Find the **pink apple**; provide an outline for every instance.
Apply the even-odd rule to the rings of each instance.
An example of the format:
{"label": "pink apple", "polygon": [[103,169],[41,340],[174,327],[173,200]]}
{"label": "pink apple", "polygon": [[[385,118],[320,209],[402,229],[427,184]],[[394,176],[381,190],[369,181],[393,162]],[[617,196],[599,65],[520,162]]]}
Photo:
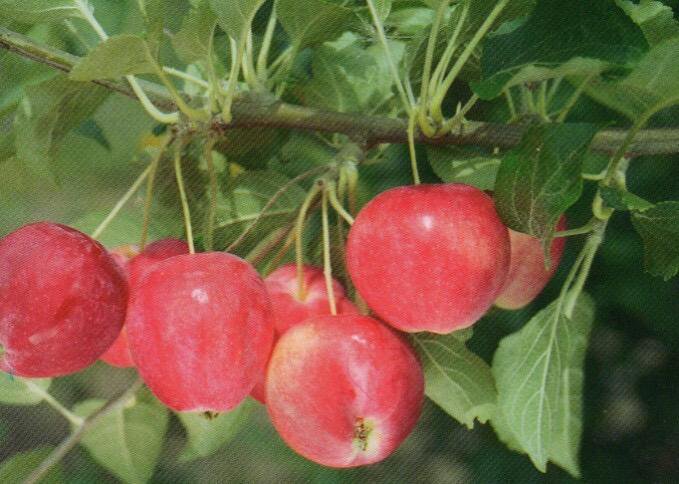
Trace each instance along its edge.
{"label": "pink apple", "polygon": [[[148,269],[161,260],[177,255],[190,253],[187,243],[177,239],[170,239],[158,240],[149,245],[140,254],[138,247],[131,245],[123,246],[112,250],[111,254],[114,258],[124,269],[130,281],[130,293],[134,290],[135,285]],[[101,358],[105,362],[115,367],[124,368],[135,367],[129,347],[125,325],[116,340]]]}
{"label": "pink apple", "polygon": [[23,377],[54,377],[74,373],[94,363],[116,339],[123,324],[127,299],[127,286],[124,275],[114,260],[100,244],[81,232],[65,226],[48,222],[40,222],[24,226],[0,240],[0,344],[4,352],[0,357],[0,370]]}
{"label": "pink apple", "polygon": [[352,467],[378,462],[390,455],[412,431],[420,415],[424,388],[423,373],[417,357],[408,343],[393,331],[372,318],[359,315],[316,316],[292,328],[281,337],[276,345],[269,364],[266,383],[268,411],[274,426],[287,444],[303,456],[319,464],[334,467]]}
{"label": "pink apple", "polygon": [[464,184],[440,184],[398,187],[382,193],[369,202],[360,212],[348,235],[346,261],[349,273],[360,294],[375,313],[394,327],[407,332],[429,331],[443,334],[470,326],[487,311],[500,292],[508,271],[510,251],[508,230],[500,221],[491,198],[480,190]]}
{"label": "pink apple", "polygon": [[263,282],[250,264],[231,254],[212,252],[197,254],[178,255],[157,263],[142,276],[132,291],[127,321],[128,338],[132,355],[140,375],[155,395],[170,408],[183,412],[227,411],[238,405],[252,390],[262,372],[270,354],[273,338],[273,323],[269,298]]}
{"label": "pink apple", "polygon": [[[292,327],[303,322],[313,316],[331,315],[331,313],[323,270],[321,268],[305,265],[303,271],[306,291],[303,300],[299,298],[298,290],[297,269],[295,264],[288,264],[277,269],[265,278],[264,282],[271,300],[274,319],[276,338]],[[359,312],[352,302],[345,297],[344,289],[338,281],[333,280],[333,290],[338,314],[358,314]],[[253,397],[262,403],[266,402],[265,391],[265,375],[263,374],[251,393]]]}
{"label": "pink apple", "polygon": [[[548,270],[545,266],[544,252],[540,241],[532,236],[514,231],[510,229],[511,260],[508,275],[502,290],[495,302],[496,306],[505,309],[519,309],[530,303],[544,288],[557,270],[565,245],[565,238],[554,238],[550,249],[551,264]],[[562,216],[557,226],[557,231],[566,230],[566,217]]]}

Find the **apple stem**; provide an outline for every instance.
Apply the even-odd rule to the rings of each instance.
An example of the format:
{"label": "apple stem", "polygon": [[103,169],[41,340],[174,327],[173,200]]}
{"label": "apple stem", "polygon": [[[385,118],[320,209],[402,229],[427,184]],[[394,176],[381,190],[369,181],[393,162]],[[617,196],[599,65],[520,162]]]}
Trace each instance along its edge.
{"label": "apple stem", "polygon": [[217,139],[208,136],[205,146],[204,156],[206,160],[209,177],[210,200],[208,208],[207,221],[205,233],[205,247],[207,251],[211,251],[213,248],[215,219],[217,203],[217,179],[212,152]]}
{"label": "apple stem", "polygon": [[148,237],[148,230],[150,222],[150,217],[152,206],[154,186],[157,170],[161,159],[165,152],[167,147],[173,140],[173,136],[166,136],[162,142],[155,157],[153,159],[150,166],[150,172],[147,180],[146,193],[144,207],[142,229],[140,239],[140,251],[143,251],[146,245]]}
{"label": "apple stem", "polygon": [[23,380],[23,382],[30,392],[40,397],[53,408],[57,411],[72,424],[77,426],[83,424],[84,420],[82,417],[76,415],[65,407],[49,393],[44,389],[28,379]]}
{"label": "apple stem", "polygon": [[330,311],[333,316],[337,315],[336,302],[334,292],[332,277],[332,269],[330,249],[330,240],[328,214],[328,205],[329,193],[332,189],[326,183],[322,195],[322,220],[323,250],[324,273]]}
{"label": "apple stem", "polygon": [[91,237],[96,240],[101,235],[111,222],[118,214],[122,208],[129,200],[139,188],[144,181],[152,171],[152,167],[150,164],[133,183],[131,187],[127,191],[119,200],[108,215],[92,233]]}
{"label": "apple stem", "polygon": [[193,238],[193,232],[190,212],[181,166],[181,158],[183,143],[179,142],[175,147],[174,162],[175,173],[178,187],[180,194],[180,199],[184,218],[187,240],[190,254],[195,254],[195,248]]}
{"label": "apple stem", "polygon": [[338,198],[337,193],[337,188],[335,182],[328,182],[326,186],[325,194],[326,193],[329,201],[333,208],[349,225],[353,225],[354,220],[353,216],[348,213],[342,205]]}
{"label": "apple stem", "polygon": [[304,276],[304,271],[303,236],[305,220],[311,204],[321,190],[320,184],[316,181],[313,185],[300,208],[295,227],[295,242],[296,264],[297,271],[298,299],[302,301],[306,298],[306,284]]}
{"label": "apple stem", "polygon": [[416,110],[412,112],[409,118],[408,124],[408,128],[407,132],[412,174],[415,186],[420,184],[420,179],[417,161],[415,141],[415,132],[417,111]]}

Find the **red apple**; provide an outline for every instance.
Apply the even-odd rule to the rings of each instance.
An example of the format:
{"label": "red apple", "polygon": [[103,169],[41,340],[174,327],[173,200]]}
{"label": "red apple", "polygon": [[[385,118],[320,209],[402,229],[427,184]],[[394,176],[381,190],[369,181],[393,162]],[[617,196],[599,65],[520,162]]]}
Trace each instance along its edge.
{"label": "red apple", "polygon": [[123,324],[127,300],[127,285],[123,274],[117,264],[101,245],[83,233],[62,225],[46,222],[40,222],[24,226],[0,240],[0,343],[4,352],[0,357],[0,370],[24,377],[54,377],[74,373],[94,363],[116,339]]}
{"label": "red apple", "polygon": [[[135,284],[131,281],[138,281],[148,269],[160,261],[175,255],[188,254],[189,250],[187,242],[171,238],[157,241],[150,244],[140,253],[138,247],[131,245],[122,246],[112,250],[111,254],[114,258],[124,269],[130,280],[130,291],[134,290]],[[129,347],[125,325],[116,340],[101,358],[105,362],[115,367],[124,368],[135,367]]]}
{"label": "red apple", "polygon": [[[292,327],[303,322],[313,316],[331,315],[323,269],[306,265],[302,268],[306,291],[304,299],[300,299],[298,292],[297,269],[295,264],[288,264],[277,269],[268,276],[264,280],[272,305],[276,338]],[[350,300],[345,297],[344,289],[338,281],[333,280],[333,290],[338,314],[359,314],[357,309]],[[251,393],[253,397],[262,403],[266,401],[265,394],[264,373]]]}
{"label": "red apple", "polygon": [[266,385],[268,410],[274,426],[287,444],[303,456],[319,464],[334,467],[351,467],[375,463],[389,456],[411,432],[420,415],[424,388],[423,373],[417,357],[408,343],[390,329],[370,317],[358,315],[314,317],[292,328],[281,337],[276,345],[269,364]]}
{"label": "red apple", "polygon": [[213,252],[198,254],[178,255],[157,263],[144,274],[132,290],[127,321],[128,339],[133,357],[139,373],[154,394],[171,409],[183,412],[227,411],[235,407],[249,394],[263,370],[270,353],[273,339],[273,323],[269,299],[263,282],[250,264],[231,254]]}
{"label": "red apple", "polygon": [[[551,264],[549,268],[545,268],[545,261],[543,249],[540,240],[532,236],[514,231],[509,228],[511,252],[511,260],[508,275],[502,290],[495,302],[496,306],[505,309],[519,309],[530,303],[544,288],[557,270],[565,245],[566,238],[554,238],[550,249],[551,259]],[[562,216],[557,225],[557,231],[567,230],[566,217]]]}
{"label": "red apple", "polygon": [[377,315],[398,329],[409,332],[427,331],[443,334],[470,326],[487,311],[500,292],[508,270],[510,252],[508,231],[497,216],[492,199],[480,190],[464,184],[441,184],[399,187],[383,192],[367,204],[359,213],[349,233],[346,250],[346,262],[349,273],[360,294]]}

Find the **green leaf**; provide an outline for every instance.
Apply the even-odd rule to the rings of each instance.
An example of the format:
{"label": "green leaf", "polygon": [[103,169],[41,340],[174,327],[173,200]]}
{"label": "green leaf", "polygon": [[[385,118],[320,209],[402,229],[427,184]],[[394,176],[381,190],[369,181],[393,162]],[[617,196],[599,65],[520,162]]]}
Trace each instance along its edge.
{"label": "green leaf", "polygon": [[[380,105],[392,96],[392,79],[385,61],[383,49],[379,46],[373,46],[367,49],[356,40],[345,46],[338,47],[329,43],[314,49],[312,60],[312,79],[303,86],[302,98],[307,105],[343,112],[356,112],[365,111]],[[393,42],[391,52],[397,63],[403,52],[403,44]]]}
{"label": "green leaf", "polygon": [[[159,404],[138,401],[132,405],[121,408],[103,417],[85,434],[82,443],[96,461],[126,483],[143,483],[148,481],[151,477],[160,455],[168,422],[168,413],[166,408]],[[86,417],[103,406],[106,402],[97,398],[79,403],[74,410],[77,415]]]}
{"label": "green leaf", "polygon": [[188,63],[199,61],[209,62],[210,45],[217,23],[217,19],[215,15],[208,5],[206,0],[203,0],[190,10],[184,18],[180,29],[172,39],[172,44],[175,50],[181,59]]}
{"label": "green leaf", "polygon": [[10,405],[35,405],[43,402],[43,393],[47,391],[51,383],[51,379],[26,379],[14,376],[6,373],[0,372],[0,403]]}
{"label": "green leaf", "polygon": [[[224,194],[218,199],[217,210],[215,239],[225,246],[234,240],[259,217],[264,207],[280,188],[290,180],[286,177],[273,171],[248,171],[238,176]],[[256,230],[252,230],[244,246],[244,250],[252,246],[267,233],[288,223],[293,219],[305,197],[305,191],[297,185],[293,184],[260,218]]]}
{"label": "green leaf", "polygon": [[582,295],[578,298],[571,318],[565,315],[559,299],[535,315],[520,331],[502,339],[493,360],[492,371],[495,377],[498,391],[499,422],[500,434],[508,438],[509,444],[526,452],[539,470],[545,472],[548,459],[559,465],[575,476],[579,476],[578,454],[582,429],[582,390],[584,357],[594,316],[594,305],[589,297]]}
{"label": "green leaf", "polygon": [[49,163],[55,155],[60,143],[67,134],[95,112],[108,95],[106,90],[96,85],[77,83],[60,76],[25,88],[25,93],[14,122],[14,131],[16,135],[16,142],[17,157],[35,173],[51,177],[51,169]]}
{"label": "green leaf", "polygon": [[650,45],[655,45],[665,40],[679,35],[679,23],[674,17],[674,13],[671,7],[655,0],[642,0],[638,3],[634,3],[629,0],[616,0],[616,4],[623,9],[642,30]]}
{"label": "green leaf", "polygon": [[583,182],[581,177],[583,158],[591,141],[598,129],[594,124],[542,125],[529,128],[519,145],[505,155],[498,171],[494,198],[499,215],[509,228],[542,239],[544,247],[549,248],[555,227],[560,216],[580,197]]}
{"label": "green leaf", "polygon": [[378,16],[383,23],[389,15],[391,11],[392,7],[392,0],[373,0],[373,3]]}
{"label": "green leaf", "polygon": [[466,348],[463,342],[454,333],[447,335],[438,335],[422,333],[413,337],[421,355],[425,376],[425,394],[451,416],[471,429],[476,418],[484,424],[491,416],[495,405],[496,393],[492,374],[487,364],[480,358]]}
{"label": "green leaf", "polygon": [[73,0],[0,0],[0,11],[3,17],[26,23],[34,23],[57,22],[65,19],[82,17],[81,11],[77,8]]}
{"label": "green leaf", "polygon": [[165,24],[165,20],[171,12],[169,8],[172,0],[137,0],[138,5],[144,18],[147,34],[147,39],[150,44],[154,45],[153,51],[157,51],[157,47],[163,34],[163,28]]}
{"label": "green leaf", "polygon": [[598,79],[588,83],[585,90],[586,94],[598,102],[625,115],[632,120],[637,120],[643,117],[648,116],[673,105],[679,103],[679,53],[679,36],[656,45],[643,57],[639,63],[627,77],[618,81],[607,81],[603,79]]}
{"label": "green leaf", "polygon": [[68,76],[74,81],[90,81],[100,79],[114,79],[129,75],[151,73],[155,72],[156,63],[146,41],[140,37],[130,34],[121,34],[110,38],[99,44],[86,56],[81,59],[74,67]]}
{"label": "green leaf", "polygon": [[203,457],[207,457],[215,453],[225,444],[235,437],[238,432],[246,422],[256,405],[251,399],[247,399],[232,411],[217,415],[214,419],[209,419],[201,415],[188,413],[179,413],[178,416],[187,432],[188,442],[179,459],[184,462]]}
{"label": "green leaf", "polygon": [[[49,447],[43,447],[38,449],[17,453],[5,460],[0,465],[0,481],[4,484],[22,484],[40,464],[52,452],[53,448]],[[40,480],[40,484],[61,484],[66,482],[61,465],[58,463],[50,469],[43,479]]]}
{"label": "green leaf", "polygon": [[281,24],[292,40],[293,45],[298,50],[335,39],[344,32],[350,30],[357,22],[357,17],[350,9],[322,0],[308,0],[304,1],[294,0],[276,0],[276,11]]}
{"label": "green leaf", "polygon": [[245,29],[250,28],[255,15],[265,0],[208,0],[211,8],[217,17],[217,21],[222,29],[231,37],[236,41],[240,41]]}
{"label": "green leaf", "polygon": [[630,192],[616,187],[602,186],[600,188],[600,193],[606,205],[616,210],[645,210],[653,207],[653,204]]}
{"label": "green leaf", "polygon": [[540,0],[526,22],[511,32],[490,37],[485,42],[481,63],[484,80],[473,85],[474,90],[482,99],[491,99],[500,94],[505,87],[524,82],[541,80],[571,74],[587,75],[600,72],[608,68],[631,67],[647,49],[648,45],[641,31],[623,11],[609,1],[572,0],[565,2],[558,0]]}
{"label": "green leaf", "polygon": [[644,242],[646,270],[653,275],[663,277],[666,281],[675,276],[679,270],[679,202],[674,201],[660,203],[648,210],[632,213],[632,221],[635,228],[642,238]]}
{"label": "green leaf", "polygon": [[483,190],[493,190],[501,160],[482,150],[453,146],[447,147],[427,146],[427,153],[429,162],[437,176],[443,181],[449,183],[463,183],[471,185]]}

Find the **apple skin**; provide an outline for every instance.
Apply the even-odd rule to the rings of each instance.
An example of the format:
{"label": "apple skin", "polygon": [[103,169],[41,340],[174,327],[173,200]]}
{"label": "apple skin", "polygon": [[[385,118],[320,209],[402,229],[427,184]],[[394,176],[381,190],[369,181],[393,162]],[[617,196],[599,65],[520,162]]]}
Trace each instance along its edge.
{"label": "apple skin", "polygon": [[[188,243],[177,239],[169,238],[156,241],[150,244],[140,253],[138,247],[131,245],[127,245],[116,248],[110,252],[114,259],[122,266],[128,277],[130,292],[134,290],[135,284],[147,270],[160,261],[173,256],[189,253]],[[112,366],[120,368],[129,368],[135,366],[129,347],[126,329],[124,325],[117,339],[100,359]]]}
{"label": "apple skin", "polygon": [[[509,229],[511,252],[510,268],[502,290],[494,304],[503,309],[515,310],[524,307],[534,300],[552,278],[558,268],[565,246],[566,238],[555,238],[550,248],[551,260],[550,268],[546,270],[544,255],[540,239]],[[557,225],[556,231],[562,231],[567,229],[566,216],[562,216]]]}
{"label": "apple skin", "polygon": [[4,349],[4,354],[0,356],[0,370],[23,377],[57,377],[77,372],[94,363],[116,339],[124,322],[128,291],[126,280],[121,270],[103,246],[88,236],[72,228],[48,222],[40,222],[24,226],[0,240],[0,343]]}
{"label": "apple skin", "polygon": [[223,412],[234,408],[250,393],[264,369],[271,351],[273,339],[273,321],[269,298],[263,282],[251,265],[236,256],[225,253],[212,252],[197,254],[178,255],[157,263],[145,273],[132,292],[128,311],[127,328],[131,352],[139,373],[151,390],[165,405],[179,412]]}
{"label": "apple skin", "polygon": [[[275,339],[294,326],[303,322],[313,316],[331,315],[323,270],[317,267],[307,265],[303,266],[303,273],[306,289],[306,297],[302,301],[298,297],[297,269],[295,264],[288,264],[278,268],[269,275],[264,280],[272,305],[275,329]],[[339,281],[333,280],[333,287],[337,310],[338,314],[359,314],[358,310],[350,300],[346,298],[344,290]],[[264,373],[250,394],[261,403],[266,403],[265,390],[265,376]]]}
{"label": "apple skin", "polygon": [[326,466],[343,468],[371,464],[382,460],[391,454],[412,431],[420,415],[423,400],[424,378],[420,363],[411,346],[391,329],[372,318],[360,315],[316,316],[292,328],[281,337],[275,347],[268,368],[266,385],[268,410],[273,424],[285,442],[298,453],[315,462]]}
{"label": "apple skin", "polygon": [[375,313],[397,329],[408,332],[426,331],[443,334],[471,326],[489,309],[500,292],[509,268],[510,252],[508,231],[497,216],[492,199],[480,190],[464,184],[438,184],[398,187],[379,194],[360,211],[348,235],[346,250],[347,269],[359,293]]}

